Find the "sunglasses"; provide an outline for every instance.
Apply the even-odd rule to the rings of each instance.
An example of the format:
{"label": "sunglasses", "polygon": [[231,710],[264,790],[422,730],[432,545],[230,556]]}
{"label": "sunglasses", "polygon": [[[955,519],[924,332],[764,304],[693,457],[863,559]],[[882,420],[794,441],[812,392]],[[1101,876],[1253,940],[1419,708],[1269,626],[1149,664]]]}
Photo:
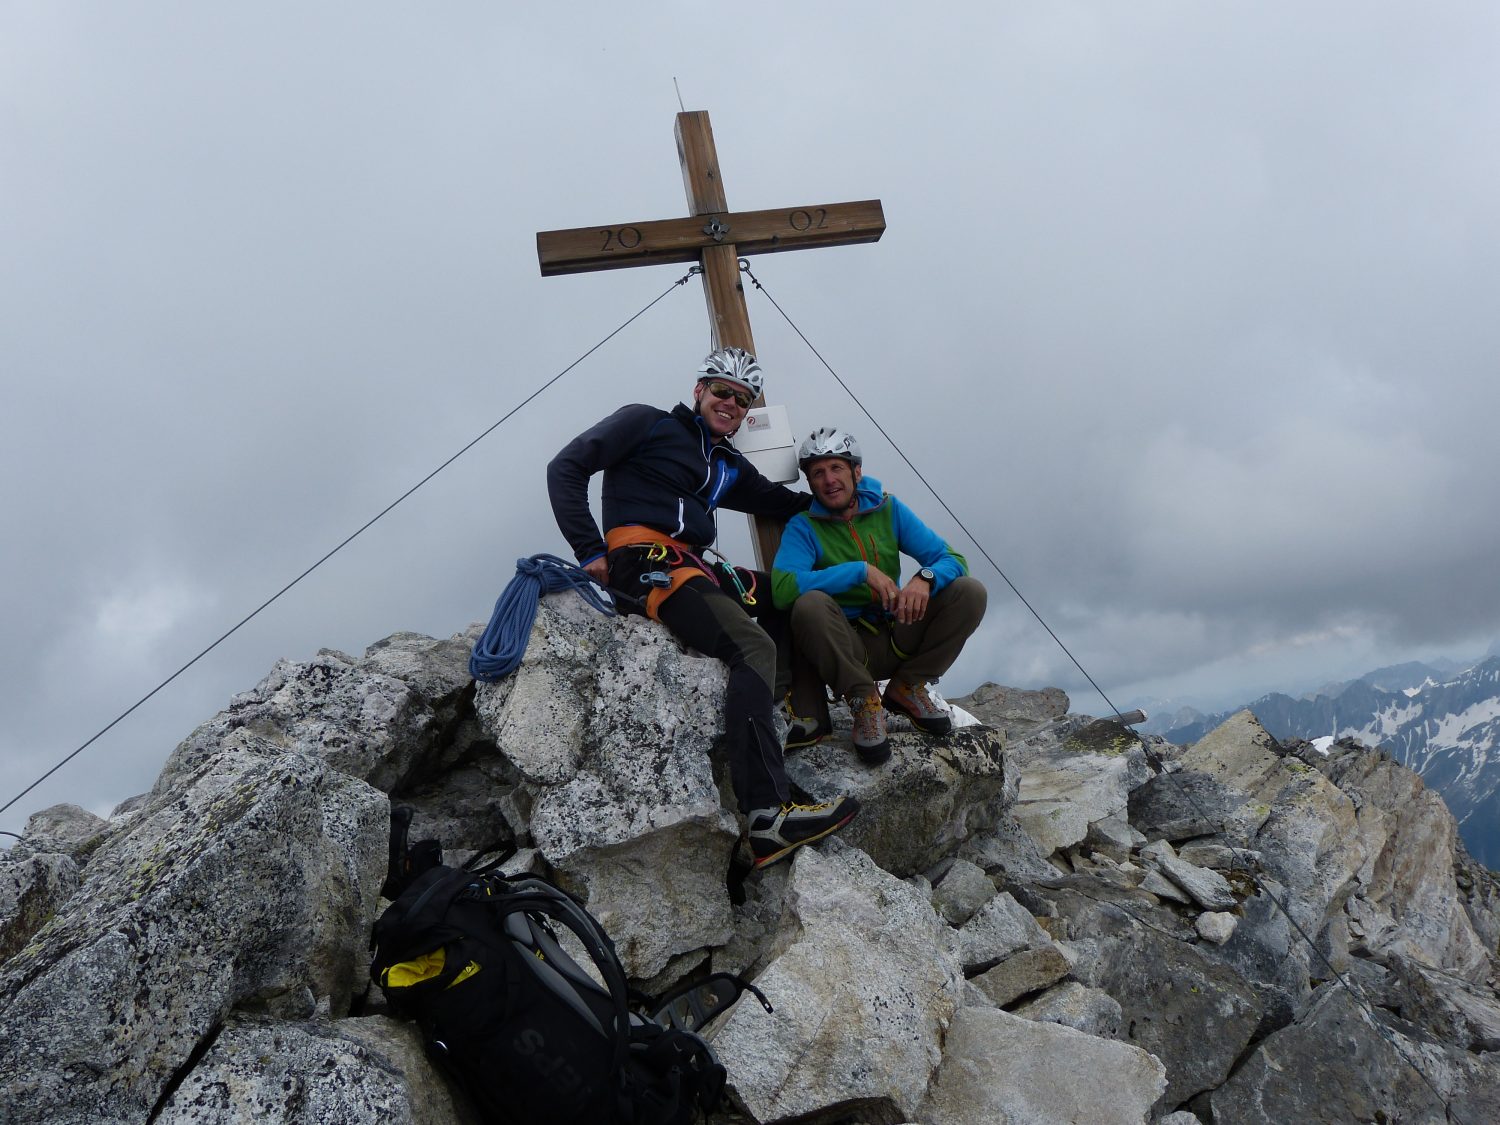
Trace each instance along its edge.
{"label": "sunglasses", "polygon": [[731,398],[743,409],[749,409],[754,400],[752,395],[741,389],[721,382],[713,381],[706,384],[707,391],[719,400]]}

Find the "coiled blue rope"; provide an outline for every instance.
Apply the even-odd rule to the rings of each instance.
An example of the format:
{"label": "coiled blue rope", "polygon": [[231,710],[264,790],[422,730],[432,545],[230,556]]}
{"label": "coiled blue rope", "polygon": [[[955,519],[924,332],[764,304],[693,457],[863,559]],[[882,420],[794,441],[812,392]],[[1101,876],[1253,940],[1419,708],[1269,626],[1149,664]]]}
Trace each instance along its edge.
{"label": "coiled blue rope", "polygon": [[574,589],[598,611],[611,615],[617,614],[615,608],[607,601],[586,571],[575,564],[549,554],[539,554],[517,560],[517,572],[500,596],[484,633],[476,644],[469,662],[470,673],[477,681],[494,682],[515,671],[524,656],[542,594]]}

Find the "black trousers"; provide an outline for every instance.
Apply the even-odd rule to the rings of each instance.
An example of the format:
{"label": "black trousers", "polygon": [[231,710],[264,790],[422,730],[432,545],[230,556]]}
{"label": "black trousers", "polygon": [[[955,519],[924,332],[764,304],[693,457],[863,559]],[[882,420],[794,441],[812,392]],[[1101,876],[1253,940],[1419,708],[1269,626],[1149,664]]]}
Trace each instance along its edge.
{"label": "black trousers", "polygon": [[788,615],[772,605],[768,575],[757,574],[757,604],[748,607],[731,587],[725,590],[706,577],[689,579],[660,604],[658,619],[683,643],[728,665],[729,673],[724,708],[725,734],[733,786],[741,812],[784,804],[791,800],[781,748],[772,717],[776,699],[783,695],[790,681]]}

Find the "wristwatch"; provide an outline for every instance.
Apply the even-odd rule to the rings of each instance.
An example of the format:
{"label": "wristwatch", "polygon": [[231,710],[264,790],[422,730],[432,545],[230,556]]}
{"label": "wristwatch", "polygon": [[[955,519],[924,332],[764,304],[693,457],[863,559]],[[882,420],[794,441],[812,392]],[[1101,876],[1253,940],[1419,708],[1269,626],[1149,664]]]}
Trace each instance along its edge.
{"label": "wristwatch", "polygon": [[916,576],[924,579],[928,582],[930,586],[935,585],[935,574],[931,568],[923,567],[917,572]]}

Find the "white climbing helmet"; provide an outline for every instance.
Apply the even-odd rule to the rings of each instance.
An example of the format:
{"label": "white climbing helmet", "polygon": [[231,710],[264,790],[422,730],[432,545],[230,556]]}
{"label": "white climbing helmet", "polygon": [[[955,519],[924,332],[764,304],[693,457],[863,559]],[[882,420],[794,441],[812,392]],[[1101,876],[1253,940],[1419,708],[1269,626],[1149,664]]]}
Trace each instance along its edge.
{"label": "white climbing helmet", "polygon": [[700,381],[713,380],[722,380],[739,384],[751,392],[754,397],[759,397],[763,391],[764,378],[755,356],[742,348],[732,346],[716,349],[707,356],[698,371]]}
{"label": "white climbing helmet", "polygon": [[798,468],[805,472],[810,462],[821,458],[834,457],[843,459],[856,467],[862,465],[862,457],[859,445],[855,438],[847,432],[831,427],[820,427],[809,435],[801,444],[798,451]]}

